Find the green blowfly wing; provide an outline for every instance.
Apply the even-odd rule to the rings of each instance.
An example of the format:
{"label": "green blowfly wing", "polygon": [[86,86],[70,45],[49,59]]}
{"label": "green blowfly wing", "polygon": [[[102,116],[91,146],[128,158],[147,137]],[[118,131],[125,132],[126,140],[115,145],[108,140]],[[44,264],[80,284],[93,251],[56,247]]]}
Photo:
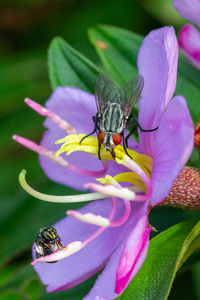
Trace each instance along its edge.
{"label": "green blowfly wing", "polygon": [[121,104],[120,103],[120,97],[119,90],[115,85],[111,79],[104,73],[101,73],[97,78],[95,86],[95,98],[98,111],[98,113],[100,113],[101,114],[108,103],[113,103],[113,102]]}
{"label": "green blowfly wing", "polygon": [[120,103],[121,105],[125,116],[128,117],[130,114],[134,106],[139,98],[143,88],[144,84],[144,80],[143,76],[139,75],[138,76],[129,81],[128,83],[119,90],[120,96]]}

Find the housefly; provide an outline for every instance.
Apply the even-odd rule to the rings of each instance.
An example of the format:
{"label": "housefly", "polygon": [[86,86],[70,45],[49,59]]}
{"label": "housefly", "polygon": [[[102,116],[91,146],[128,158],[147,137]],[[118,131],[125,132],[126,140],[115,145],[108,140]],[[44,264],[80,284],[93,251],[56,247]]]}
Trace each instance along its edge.
{"label": "housefly", "polygon": [[[87,137],[96,132],[97,132],[99,147],[98,153],[99,159],[101,159],[100,154],[101,144],[103,144],[105,149],[111,153],[114,160],[115,156],[114,148],[121,143],[122,139],[124,149],[127,155],[131,158],[127,151],[128,145],[128,139],[137,127],[143,132],[150,132],[155,130],[159,128],[150,129],[146,130],[142,128],[140,124],[136,118],[131,112],[133,108],[140,96],[144,85],[144,81],[143,76],[139,75],[131,80],[124,86],[122,88],[118,89],[111,79],[105,74],[101,73],[97,78],[95,86],[95,101],[96,99],[97,112],[96,116],[93,116],[94,128],[92,132],[83,137],[79,144]],[[124,131],[128,127],[132,127],[131,130],[125,138]]]}
{"label": "housefly", "polygon": [[51,227],[45,227],[47,228],[42,228],[38,231],[37,238],[35,242],[35,244],[36,258],[37,258],[51,254],[58,250],[61,250],[63,247],[61,240],[55,228]]}

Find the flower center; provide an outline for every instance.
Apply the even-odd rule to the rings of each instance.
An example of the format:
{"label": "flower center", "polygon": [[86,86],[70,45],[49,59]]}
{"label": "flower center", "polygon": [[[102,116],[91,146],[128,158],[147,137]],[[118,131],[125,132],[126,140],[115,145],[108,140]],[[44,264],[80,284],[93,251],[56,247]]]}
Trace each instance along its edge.
{"label": "flower center", "polygon": [[[98,155],[98,140],[95,136],[90,136],[84,139],[83,140],[80,145],[80,142],[85,135],[83,134],[71,134],[73,135],[68,135],[65,137],[55,142],[57,144],[62,144],[62,145],[58,151],[56,152],[55,157],[59,157],[58,156],[63,153],[66,153],[66,155],[69,155],[74,152],[79,151],[85,152],[93,154],[97,157]],[[130,149],[128,149],[129,154],[132,158],[137,164],[146,168],[146,169],[151,171],[152,167],[152,162],[153,162],[152,158],[146,155],[137,153],[137,152]],[[122,145],[118,145],[115,147],[116,161],[119,163],[118,159],[122,161],[125,156],[127,156],[124,149]],[[114,160],[110,152],[103,148],[101,152],[101,158],[104,160]]]}
{"label": "flower center", "polygon": [[[105,161],[114,160],[116,163],[124,166],[126,172],[122,172],[112,177],[108,175],[103,178],[99,178],[96,180],[100,183],[91,183],[85,184],[85,187],[95,191],[95,193],[86,194],[74,196],[56,196],[43,194],[32,189],[27,183],[25,179],[25,171],[21,172],[19,181],[23,188],[33,196],[42,200],[57,202],[78,202],[95,200],[105,198],[109,196],[111,197],[112,204],[109,216],[105,217],[93,214],[89,212],[84,214],[80,212],[68,209],[67,214],[83,222],[99,226],[99,228],[90,236],[83,241],[74,241],[56,252],[46,256],[38,258],[32,262],[34,264],[40,261],[44,261],[48,262],[53,261],[57,261],[74,253],[80,250],[100,235],[107,227],[118,227],[123,225],[129,218],[131,210],[131,201],[145,201],[150,198],[152,191],[152,187],[150,178],[152,167],[152,158],[146,155],[140,154],[130,149],[127,149],[132,159],[126,154],[123,146],[118,145],[114,148],[115,154],[115,160],[110,152],[103,147],[101,151],[101,157],[105,163]],[[94,155],[98,158],[98,137],[90,136],[84,139],[80,145],[81,139],[86,135],[80,134],[72,134],[56,142],[56,144],[63,143],[59,150],[55,153],[56,160],[60,154],[65,153],[68,155],[76,151],[83,151]],[[117,201],[116,197],[124,199],[124,213],[117,221],[115,216],[117,211]],[[128,187],[121,187],[121,182],[130,184]]]}

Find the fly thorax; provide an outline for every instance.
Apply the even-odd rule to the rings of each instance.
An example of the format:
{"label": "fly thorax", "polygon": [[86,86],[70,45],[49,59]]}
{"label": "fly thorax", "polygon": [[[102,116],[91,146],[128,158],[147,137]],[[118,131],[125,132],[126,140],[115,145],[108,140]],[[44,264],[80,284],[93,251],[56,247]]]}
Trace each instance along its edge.
{"label": "fly thorax", "polygon": [[124,129],[126,125],[126,121],[125,121],[123,112],[120,104],[116,103],[109,103],[105,108],[100,118],[100,131],[105,132],[114,132],[120,134],[121,134]]}

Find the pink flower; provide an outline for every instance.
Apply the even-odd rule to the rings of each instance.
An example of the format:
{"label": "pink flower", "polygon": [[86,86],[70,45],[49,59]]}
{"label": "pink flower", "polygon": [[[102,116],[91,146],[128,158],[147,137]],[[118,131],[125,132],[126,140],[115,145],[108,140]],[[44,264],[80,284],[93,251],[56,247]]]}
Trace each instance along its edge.
{"label": "pink flower", "polygon": [[[94,200],[111,196],[113,200],[107,199],[94,201],[77,211],[68,211],[68,216],[58,222],[55,226],[66,248],[34,261],[34,268],[47,288],[48,292],[71,288],[103,269],[94,286],[84,299],[114,299],[122,292],[141,267],[147,254],[149,243],[150,227],[148,223],[148,213],[150,208],[162,202],[169,193],[175,180],[192,152],[193,146],[193,125],[185,99],[180,95],[172,98],[176,84],[178,52],[177,42],[173,27],[164,27],[153,31],[145,38],[139,51],[138,62],[139,73],[144,77],[144,87],[139,104],[139,121],[144,129],[160,128],[156,131],[149,133],[139,133],[139,145],[133,139],[129,141],[130,153],[134,157],[132,161],[124,152],[122,146],[116,146],[116,162],[106,150],[102,150],[101,156],[107,163],[102,166],[102,162],[96,157],[91,156],[91,152],[97,155],[98,149],[96,137],[89,137],[79,146],[80,137],[77,133],[89,133],[93,127],[92,116],[96,114],[96,108],[94,96],[75,88],[69,87],[60,87],[55,90],[44,108],[30,100],[26,100],[27,104],[43,115],[48,116],[44,124],[47,129],[39,146],[32,142],[17,136],[13,137],[19,142],[40,154],[40,164],[49,178],[53,180],[80,190],[87,186],[97,193],[63,197],[40,194],[29,187],[25,181],[23,172],[20,179],[24,188],[35,196],[44,200],[66,202]],[[58,149],[56,142],[60,138],[65,143],[58,152],[72,153],[67,160],[62,156],[53,156]],[[100,180],[102,184],[96,184],[96,178],[106,173],[110,175]],[[73,134],[63,138],[63,129]],[[41,261],[60,260],[53,264],[46,264]],[[118,182],[126,182],[124,187]]]}
{"label": "pink flower", "polygon": [[[193,25],[187,24],[183,26],[184,27],[180,30],[178,39],[179,43],[179,46],[183,53],[188,59],[196,68],[200,69],[200,33]],[[198,0],[174,0],[173,3],[174,8],[179,12],[181,16],[195,24],[200,27],[200,1]]]}

